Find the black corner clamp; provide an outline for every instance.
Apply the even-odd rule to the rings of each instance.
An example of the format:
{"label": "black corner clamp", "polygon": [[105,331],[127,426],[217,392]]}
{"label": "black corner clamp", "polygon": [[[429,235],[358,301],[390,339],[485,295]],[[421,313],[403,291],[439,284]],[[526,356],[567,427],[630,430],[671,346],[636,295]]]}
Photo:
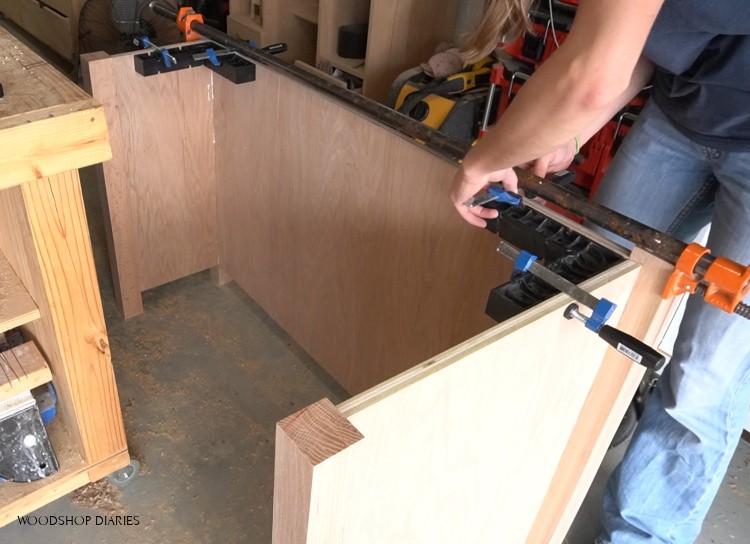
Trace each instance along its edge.
{"label": "black corner clamp", "polygon": [[[223,48],[216,49],[215,44],[210,42],[181,45],[169,48],[160,48],[152,44],[147,38],[143,37],[136,41],[136,45],[144,47],[148,52],[134,56],[134,63],[136,72],[146,77],[162,73],[171,72],[196,67],[205,66],[223,77],[236,84],[240,84],[255,81],[255,64],[233,49]],[[287,51],[287,44],[280,43],[261,48],[266,52],[273,55]]]}

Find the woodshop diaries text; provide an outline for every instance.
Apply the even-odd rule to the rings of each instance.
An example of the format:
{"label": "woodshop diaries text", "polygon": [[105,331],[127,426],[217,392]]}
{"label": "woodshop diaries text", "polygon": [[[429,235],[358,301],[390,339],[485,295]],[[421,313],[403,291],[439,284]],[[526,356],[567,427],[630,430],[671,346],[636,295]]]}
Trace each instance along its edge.
{"label": "woodshop diaries text", "polygon": [[90,525],[93,521],[95,525],[99,526],[122,525],[136,526],[140,524],[139,519],[137,515],[128,515],[106,516],[99,515],[93,516],[88,515],[82,516],[74,516],[70,515],[64,516],[18,516],[18,524],[33,526],[37,525],[44,526],[71,526]]}

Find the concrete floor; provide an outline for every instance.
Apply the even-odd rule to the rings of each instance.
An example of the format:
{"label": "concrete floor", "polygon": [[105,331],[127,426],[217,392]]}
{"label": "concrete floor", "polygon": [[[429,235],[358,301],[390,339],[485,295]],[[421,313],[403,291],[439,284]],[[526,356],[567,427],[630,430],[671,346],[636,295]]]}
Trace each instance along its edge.
{"label": "concrete floor", "polygon": [[[106,480],[60,499],[34,513],[40,515],[137,515],[138,526],[27,527],[14,522],[0,530],[0,542],[47,543],[227,543],[267,544],[271,541],[274,429],[277,420],[324,396],[336,403],[346,398],[346,393],[247,296],[233,284],[221,287],[211,283],[207,271],[149,291],[144,296],[145,314],[124,322],[115,309],[98,195],[90,170],[82,170],[82,181],[113,359],[130,451],[142,464],[141,474],[123,487],[113,487]],[[697,544],[729,544],[750,542],[750,444],[741,443]],[[598,506],[605,479],[623,452],[621,447],[609,453],[567,540],[568,544],[590,544],[598,529]]]}

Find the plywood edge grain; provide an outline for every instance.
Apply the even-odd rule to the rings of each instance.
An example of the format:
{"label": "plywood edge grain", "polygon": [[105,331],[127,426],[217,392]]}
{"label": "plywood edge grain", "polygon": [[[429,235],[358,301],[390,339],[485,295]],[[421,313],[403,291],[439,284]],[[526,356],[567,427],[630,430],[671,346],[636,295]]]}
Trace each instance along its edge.
{"label": "plywood edge grain", "polygon": [[[582,502],[610,444],[610,437],[614,435],[631,400],[644,374],[644,368],[634,364],[615,351],[608,350],[559,465],[544,502],[525,544],[545,544],[562,541]],[[631,253],[631,260],[640,264],[641,268],[631,295],[617,327],[635,336],[650,345],[656,345],[661,328],[661,324],[674,309],[673,302],[661,299],[661,290],[673,267],[669,264],[638,248]],[[608,411],[602,411],[601,406],[613,407]]]}
{"label": "plywood edge grain", "polygon": [[0,333],[28,323],[40,317],[40,312],[36,304],[2,252],[0,250]]}
{"label": "plywood edge grain", "polygon": [[289,416],[277,424],[275,452],[273,519],[273,544],[301,544],[306,543],[311,500],[313,468],[317,465],[362,439],[362,435],[333,405],[328,399],[323,399]]}
{"label": "plywood edge grain", "polygon": [[[382,383],[347,400],[336,407],[341,414],[348,417],[390,395],[458,361],[503,337],[533,322],[558,308],[562,308],[572,301],[567,295],[559,294],[494,327],[469,339],[438,355],[421,363]],[[639,264],[628,260],[620,263],[599,275],[580,284],[585,291],[592,291],[606,284],[614,278],[621,276],[638,268]]]}
{"label": "plywood edge grain", "polygon": [[33,342],[28,342],[0,353],[0,401],[7,399],[46,383],[52,380],[52,374],[44,358],[37,347]]}
{"label": "plywood edge grain", "polygon": [[0,190],[35,179],[39,179],[108,160],[112,158],[104,110],[99,103],[92,99],[69,105],[55,106],[28,114],[24,114],[5,119],[5,125],[0,127],[0,148],[15,150],[0,157],[0,169],[3,173]]}

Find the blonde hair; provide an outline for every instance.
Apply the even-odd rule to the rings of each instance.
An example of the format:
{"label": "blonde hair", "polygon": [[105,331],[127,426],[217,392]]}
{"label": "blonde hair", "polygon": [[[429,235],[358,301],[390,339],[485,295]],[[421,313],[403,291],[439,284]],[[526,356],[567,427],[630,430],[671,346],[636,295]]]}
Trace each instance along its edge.
{"label": "blonde hair", "polygon": [[464,58],[468,61],[476,61],[484,57],[494,50],[499,40],[509,42],[517,38],[523,31],[531,29],[531,24],[528,16],[533,0],[485,0],[482,19],[478,26],[467,35],[460,50]]}

